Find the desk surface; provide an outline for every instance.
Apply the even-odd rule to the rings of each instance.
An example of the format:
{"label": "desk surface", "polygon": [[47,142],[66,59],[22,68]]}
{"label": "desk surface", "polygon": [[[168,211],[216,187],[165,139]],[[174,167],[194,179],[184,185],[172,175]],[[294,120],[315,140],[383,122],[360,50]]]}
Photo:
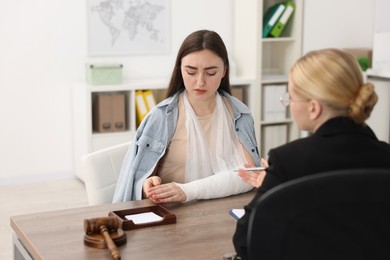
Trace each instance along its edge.
{"label": "desk surface", "polygon": [[[227,212],[233,208],[241,208],[253,198],[254,192],[218,199],[199,201],[182,205],[164,205],[177,216],[177,223],[126,231],[127,237],[127,243],[119,248],[122,259],[221,259],[224,254],[234,252],[232,238],[236,225],[236,220]],[[142,200],[123,203],[102,205],[17,216],[11,217],[10,222],[15,234],[34,259],[110,259],[110,255],[107,249],[97,249],[85,246],[83,241],[84,233],[84,219],[108,216],[109,211],[155,205],[148,200]]]}

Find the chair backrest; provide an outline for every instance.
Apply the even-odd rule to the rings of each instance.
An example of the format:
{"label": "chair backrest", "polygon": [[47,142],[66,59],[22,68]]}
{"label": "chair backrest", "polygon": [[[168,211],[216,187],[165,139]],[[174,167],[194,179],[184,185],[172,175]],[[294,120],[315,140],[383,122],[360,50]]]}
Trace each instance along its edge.
{"label": "chair backrest", "polygon": [[84,172],[84,179],[89,205],[98,205],[112,202],[113,197],[123,160],[132,142],[132,141],[102,149],[83,156],[82,161],[82,165]]}
{"label": "chair backrest", "polygon": [[248,241],[248,259],[274,260],[285,259],[297,259],[301,260],[310,259],[390,259],[390,169],[355,169],[321,173],[304,177],[284,183],[272,189],[259,198],[249,220]]}

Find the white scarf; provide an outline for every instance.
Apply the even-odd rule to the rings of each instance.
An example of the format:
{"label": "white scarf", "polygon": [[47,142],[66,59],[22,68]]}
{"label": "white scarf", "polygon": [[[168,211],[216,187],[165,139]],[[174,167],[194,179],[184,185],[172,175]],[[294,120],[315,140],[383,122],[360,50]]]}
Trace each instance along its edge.
{"label": "white scarf", "polygon": [[216,174],[230,171],[241,166],[246,162],[242,146],[236,134],[231,117],[219,93],[216,96],[216,105],[212,117],[212,122],[210,144],[207,143],[206,137],[202,127],[191,105],[188,100],[186,91],[184,91],[183,98],[183,102],[186,113],[186,119],[185,123],[187,132],[187,152],[185,174],[185,181],[189,182],[207,177]]}

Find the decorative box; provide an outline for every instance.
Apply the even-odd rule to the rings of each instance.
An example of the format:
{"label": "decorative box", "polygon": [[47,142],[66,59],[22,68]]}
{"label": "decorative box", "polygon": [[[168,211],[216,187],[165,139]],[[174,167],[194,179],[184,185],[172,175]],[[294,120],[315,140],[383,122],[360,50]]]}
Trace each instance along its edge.
{"label": "decorative box", "polygon": [[[172,224],[176,223],[176,218],[175,214],[174,214],[164,207],[160,205],[154,205],[156,206],[151,206],[138,208],[134,208],[116,211],[110,211],[108,215],[111,216],[117,217],[121,226],[123,230],[128,230],[141,228],[161,225]],[[136,224],[131,220],[126,220],[126,215],[130,215],[144,213],[148,213],[146,212],[150,212],[154,213],[162,218],[160,221],[148,223],[140,224]]]}
{"label": "decorative box", "polygon": [[86,64],[86,75],[87,83],[93,85],[104,85],[121,84],[122,82],[122,71],[123,65],[121,64]]}

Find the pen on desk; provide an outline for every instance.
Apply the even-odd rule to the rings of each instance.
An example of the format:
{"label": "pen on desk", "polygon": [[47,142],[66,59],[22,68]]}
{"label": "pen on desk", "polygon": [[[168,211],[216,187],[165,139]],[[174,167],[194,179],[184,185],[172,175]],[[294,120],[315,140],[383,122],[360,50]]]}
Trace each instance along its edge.
{"label": "pen on desk", "polygon": [[[261,170],[265,170],[265,167],[254,167],[248,168],[242,167],[244,168],[239,168],[247,171],[254,171]],[[234,169],[233,172],[238,172],[238,169]]]}

